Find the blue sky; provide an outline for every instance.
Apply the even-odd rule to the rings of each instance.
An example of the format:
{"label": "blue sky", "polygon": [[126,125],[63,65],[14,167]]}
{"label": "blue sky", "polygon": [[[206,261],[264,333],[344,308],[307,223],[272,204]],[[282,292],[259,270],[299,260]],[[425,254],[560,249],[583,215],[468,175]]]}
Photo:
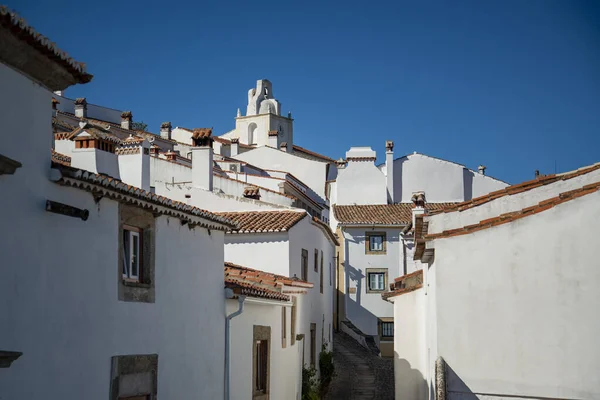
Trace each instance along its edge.
{"label": "blue sky", "polygon": [[85,62],[95,78],[90,84],[67,89],[67,97],[86,97],[91,103],[133,111],[135,120],[144,120],[155,133],[163,120],[184,127],[214,127],[218,135],[233,128],[237,107],[245,111],[247,92],[261,78],[272,80],[274,96],[282,102],[282,112],[293,112],[295,143],[338,159],[351,146],[371,146],[382,160],[385,140],[394,139],[397,157],[414,151],[458,162],[474,169],[480,164],[488,166],[488,174],[513,183],[533,178],[536,168],[544,174],[569,170],[600,161],[600,1],[505,0],[489,1],[392,1],[296,2],[276,1],[202,2],[105,1],[97,2],[8,0],[8,5],[77,60]]}

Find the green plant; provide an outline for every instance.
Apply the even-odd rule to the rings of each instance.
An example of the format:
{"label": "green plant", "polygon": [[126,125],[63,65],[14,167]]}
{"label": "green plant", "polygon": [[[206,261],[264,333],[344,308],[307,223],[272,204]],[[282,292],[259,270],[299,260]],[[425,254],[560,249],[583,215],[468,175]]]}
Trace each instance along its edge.
{"label": "green plant", "polygon": [[148,125],[143,122],[144,121],[141,121],[137,122],[133,122],[131,128],[134,130],[139,130],[144,131],[147,129]]}
{"label": "green plant", "polygon": [[313,367],[308,367],[305,365],[302,369],[302,400],[319,400],[320,396],[319,397],[317,374],[317,370]]}
{"label": "green plant", "polygon": [[328,350],[327,343],[323,343],[322,349],[319,355],[320,381],[321,390],[325,389],[329,384],[334,375],[334,371],[333,352]]}

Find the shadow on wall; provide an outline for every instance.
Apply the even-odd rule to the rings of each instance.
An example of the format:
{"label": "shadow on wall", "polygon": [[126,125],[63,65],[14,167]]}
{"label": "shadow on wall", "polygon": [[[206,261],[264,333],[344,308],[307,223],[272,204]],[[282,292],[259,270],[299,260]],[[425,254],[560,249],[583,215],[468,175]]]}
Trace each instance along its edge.
{"label": "shadow on wall", "polygon": [[466,168],[463,168],[464,197],[464,201],[467,201],[472,199],[473,195],[473,184],[474,172]]}
{"label": "shadow on wall", "polygon": [[411,400],[423,400],[428,398],[428,387],[425,379],[420,371],[412,368],[410,363],[405,359],[399,357],[398,353],[394,352],[394,370],[396,399]]}
{"label": "shadow on wall", "polygon": [[449,400],[455,399],[466,400],[477,400],[478,396],[474,393],[471,390],[452,368],[445,362],[446,388],[446,399]]}

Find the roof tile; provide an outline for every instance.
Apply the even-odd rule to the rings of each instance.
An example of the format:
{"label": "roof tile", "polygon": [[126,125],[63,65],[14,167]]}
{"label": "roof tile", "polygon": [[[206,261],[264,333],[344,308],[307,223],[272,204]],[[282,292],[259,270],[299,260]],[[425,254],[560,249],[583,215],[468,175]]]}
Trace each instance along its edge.
{"label": "roof tile", "polygon": [[[396,204],[370,205],[333,205],[334,215],[340,224],[375,225],[404,225],[412,222],[412,215],[413,203],[400,203]],[[429,212],[453,205],[455,203],[426,203],[425,208]]]}

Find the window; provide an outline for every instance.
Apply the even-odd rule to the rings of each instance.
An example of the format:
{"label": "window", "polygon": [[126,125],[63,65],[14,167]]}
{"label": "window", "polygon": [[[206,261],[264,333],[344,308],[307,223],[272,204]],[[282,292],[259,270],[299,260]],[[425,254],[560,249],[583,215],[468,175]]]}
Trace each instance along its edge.
{"label": "window", "polygon": [[317,272],[318,272],[318,258],[319,256],[318,251],[319,250],[315,249],[314,254],[314,271]]}
{"label": "window", "polygon": [[119,204],[120,220],[119,228],[117,257],[118,297],[119,301],[155,303],[155,287],[154,280],[155,271],[154,264],[155,248],[154,244],[155,232],[155,217],[152,212],[134,206]]}
{"label": "window", "polygon": [[365,272],[366,272],[367,284],[367,293],[376,292],[381,292],[386,290],[387,284],[387,269],[371,268],[367,268]]}
{"label": "window", "polygon": [[109,400],[152,400],[157,398],[158,380],[157,372],[158,370],[158,354],[138,354],[134,355],[127,355],[113,356],[111,359],[109,396]]}
{"label": "window", "polygon": [[316,357],[316,324],[311,322],[310,327],[310,365],[311,367],[315,367]]}
{"label": "window", "polygon": [[386,254],[386,234],[383,232],[365,232],[365,254]]}
{"label": "window", "polygon": [[122,273],[123,279],[138,282],[140,281],[142,264],[141,260],[142,240],[142,234],[141,229],[132,226],[124,225],[123,230],[123,269]]}
{"label": "window", "polygon": [[305,281],[308,281],[308,252],[306,249],[302,249],[301,268],[301,279]]}
{"label": "window", "polygon": [[388,322],[382,321],[381,324],[381,336],[384,337],[393,337],[394,335],[394,322]]}
{"label": "window", "polygon": [[282,307],[282,348],[285,348],[287,344],[287,314],[286,307]]}
{"label": "window", "polygon": [[256,362],[255,366],[256,370],[255,383],[255,392],[266,393],[267,389],[267,379],[268,357],[268,340],[255,340],[256,352]]}
{"label": "window", "polygon": [[265,326],[253,325],[253,357],[252,372],[253,376],[252,397],[255,400],[265,400],[269,398],[270,376],[270,352],[271,330],[271,326]]}
{"label": "window", "polygon": [[256,143],[256,132],[257,126],[255,123],[251,123],[248,127],[248,144],[251,145],[255,145]]}
{"label": "window", "polygon": [[324,281],[323,272],[323,251],[321,251],[321,257],[320,274],[320,293],[323,294],[323,279]]}

